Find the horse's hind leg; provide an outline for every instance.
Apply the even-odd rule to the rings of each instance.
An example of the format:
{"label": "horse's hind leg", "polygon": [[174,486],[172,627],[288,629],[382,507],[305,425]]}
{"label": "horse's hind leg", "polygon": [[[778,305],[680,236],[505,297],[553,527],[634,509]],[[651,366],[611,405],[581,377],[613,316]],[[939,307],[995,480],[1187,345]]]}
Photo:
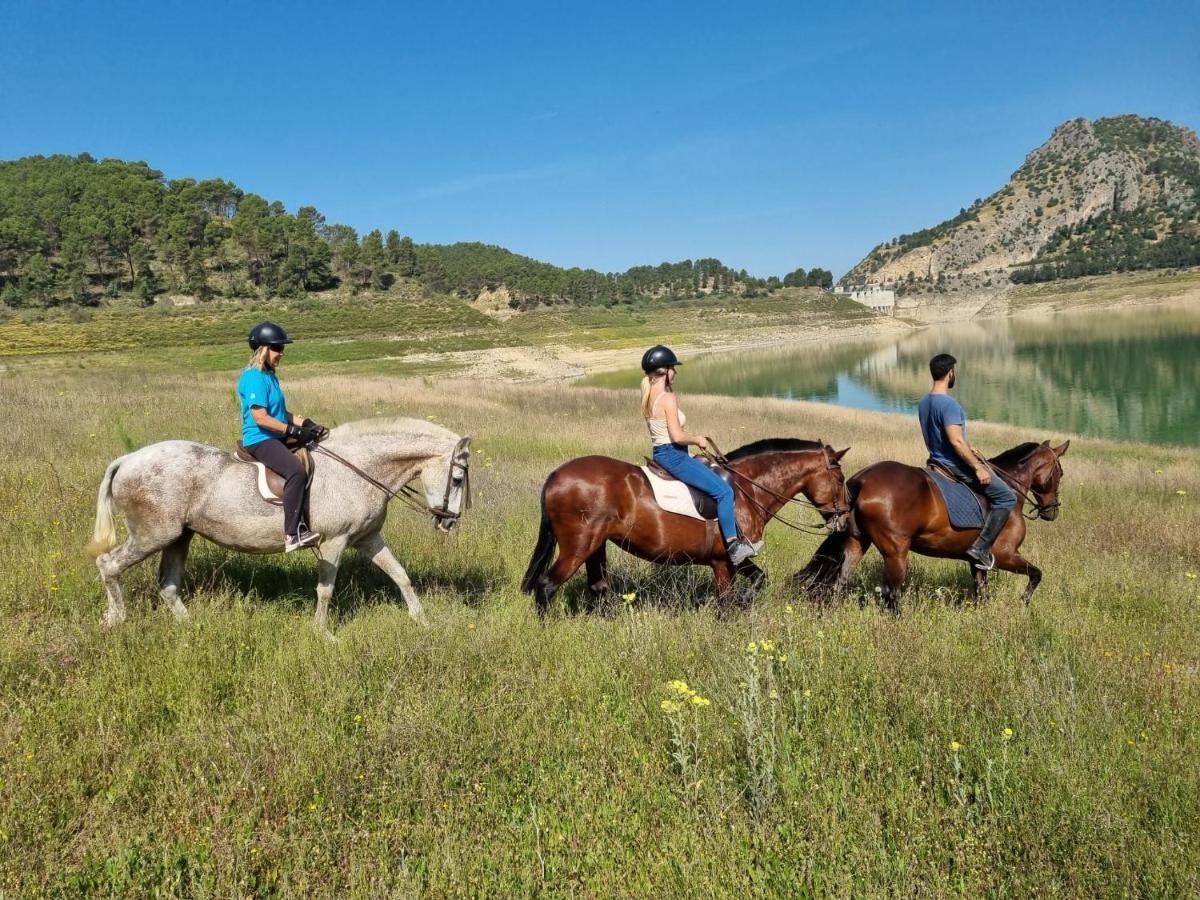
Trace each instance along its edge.
{"label": "horse's hind leg", "polygon": [[603,550],[607,538],[603,536],[575,535],[571,547],[560,541],[558,557],[548,571],[537,580],[534,591],[537,611],[540,618],[548,612],[550,601],[561,585],[567,581],[584,562],[588,560],[599,550]]}
{"label": "horse's hind leg", "polygon": [[163,549],[179,536],[178,533],[156,540],[151,540],[144,536],[139,536],[131,530],[130,536],[122,545],[97,557],[96,562],[107,595],[108,603],[107,609],[102,619],[102,624],[107,627],[112,627],[126,621],[127,614],[119,581],[122,574],[128,569],[152,554]]}
{"label": "horse's hind leg", "polygon": [[607,542],[605,542],[586,559],[586,571],[588,587],[594,601],[597,605],[603,601],[609,590],[607,567],[607,557],[606,552]]}
{"label": "horse's hind leg", "polygon": [[891,612],[899,614],[899,603],[907,573],[907,551],[898,554],[885,556],[885,584],[883,588],[883,597],[886,608]]}
{"label": "horse's hind leg", "polygon": [[184,530],[182,535],[162,551],[159,572],[160,597],[168,606],[178,621],[188,621],[189,615],[179,596],[184,566],[193,534],[191,530]]}

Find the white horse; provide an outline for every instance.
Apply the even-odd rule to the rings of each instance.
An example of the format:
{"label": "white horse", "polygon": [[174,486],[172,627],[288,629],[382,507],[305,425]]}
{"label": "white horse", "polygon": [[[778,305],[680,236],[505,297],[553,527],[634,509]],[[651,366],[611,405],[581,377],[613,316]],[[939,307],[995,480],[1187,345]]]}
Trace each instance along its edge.
{"label": "white horse", "polygon": [[[283,551],[283,511],[259,495],[256,467],[234,459],[229,451],[187,441],[158,442],[110,462],[100,484],[94,536],[87,549],[95,558],[109,600],[102,624],[113,627],[127,617],[119,582],[120,575],[155,552],[162,552],[159,577],[160,596],[180,621],[189,618],[178,592],[190,541],[196,533],[223,547],[248,553],[277,553]],[[456,524],[467,499],[470,439],[419,419],[367,419],[335,427],[322,444],[396,495],[419,474],[428,513],[439,530],[448,531]],[[327,634],[328,607],[342,552],[350,545],[363,552],[399,587],[412,618],[424,624],[424,612],[407,574],[381,538],[390,495],[340,462],[317,452],[308,503],[310,529],[324,536],[316,551],[319,561],[315,628]],[[123,513],[129,538],[118,547],[113,506]]]}

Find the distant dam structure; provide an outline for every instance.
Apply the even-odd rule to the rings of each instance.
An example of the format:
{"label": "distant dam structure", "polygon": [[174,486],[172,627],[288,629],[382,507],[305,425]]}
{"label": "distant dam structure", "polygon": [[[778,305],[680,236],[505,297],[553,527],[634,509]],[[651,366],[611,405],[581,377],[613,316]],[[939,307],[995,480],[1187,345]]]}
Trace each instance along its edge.
{"label": "distant dam structure", "polygon": [[888,315],[894,315],[896,304],[895,290],[883,288],[880,284],[867,284],[858,286],[846,287],[840,284],[834,288],[834,292],[848,297],[852,300],[871,309],[876,312]]}

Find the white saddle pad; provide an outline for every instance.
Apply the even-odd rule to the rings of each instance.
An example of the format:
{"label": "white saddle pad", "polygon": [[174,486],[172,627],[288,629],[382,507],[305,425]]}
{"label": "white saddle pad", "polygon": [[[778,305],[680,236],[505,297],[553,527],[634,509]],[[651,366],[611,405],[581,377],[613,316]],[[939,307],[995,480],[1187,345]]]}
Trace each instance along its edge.
{"label": "white saddle pad", "polygon": [[646,466],[640,466],[641,470],[645,473],[648,478],[658,505],[666,511],[690,517],[702,521],[706,521],[696,510],[690,491],[687,485],[677,480],[664,480]]}

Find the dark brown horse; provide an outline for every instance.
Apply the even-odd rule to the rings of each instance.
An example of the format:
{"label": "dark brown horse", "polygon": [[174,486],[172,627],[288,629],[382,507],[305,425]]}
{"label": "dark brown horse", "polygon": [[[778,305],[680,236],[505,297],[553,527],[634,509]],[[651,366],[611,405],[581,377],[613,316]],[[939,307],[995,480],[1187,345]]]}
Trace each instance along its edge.
{"label": "dark brown horse", "polygon": [[[759,588],[765,576],[761,569],[747,561],[734,570],[717,529],[700,520],[665,511],[658,506],[648,479],[637,465],[602,456],[587,456],[568,461],[548,476],[541,494],[542,517],[539,538],[521,585],[523,592],[534,593],[539,614],[544,616],[554,592],[584,563],[592,596],[599,599],[608,591],[606,545],[608,541],[648,561],[677,565],[709,563],[714,572],[719,602],[727,606],[737,572],[752,577]],[[750,541],[760,541],[766,522],[801,492],[833,528],[841,527],[847,510],[844,478],[839,462],[848,449],[837,452],[823,443],[794,439],[770,439],[752,443],[730,453],[725,461],[734,474],[737,522],[742,533]],[[560,550],[556,561],[550,565],[556,544]]]}
{"label": "dark brown horse", "polygon": [[[840,596],[860,560],[873,544],[879,548],[885,563],[884,601],[891,610],[896,611],[907,572],[907,554],[912,551],[928,556],[968,560],[965,553],[979,533],[977,529],[952,529],[944,501],[925,470],[893,461],[883,461],[864,468],[847,482],[852,508],[848,530],[827,537],[807,566],[793,577],[792,583],[816,600]],[[1022,500],[1032,503],[1038,518],[1053,522],[1059,512],[1058,488],[1063,473],[1059,459],[1067,452],[1069,441],[1053,449],[1048,442],[1022,444],[988,461],[995,472],[1001,474]],[[1017,504],[992,548],[997,569],[1028,575],[1028,584],[1022,599],[1027,604],[1041,580],[1042,572],[1019,553],[1027,529],[1021,503]],[[973,568],[976,600],[987,599],[987,572]]]}

